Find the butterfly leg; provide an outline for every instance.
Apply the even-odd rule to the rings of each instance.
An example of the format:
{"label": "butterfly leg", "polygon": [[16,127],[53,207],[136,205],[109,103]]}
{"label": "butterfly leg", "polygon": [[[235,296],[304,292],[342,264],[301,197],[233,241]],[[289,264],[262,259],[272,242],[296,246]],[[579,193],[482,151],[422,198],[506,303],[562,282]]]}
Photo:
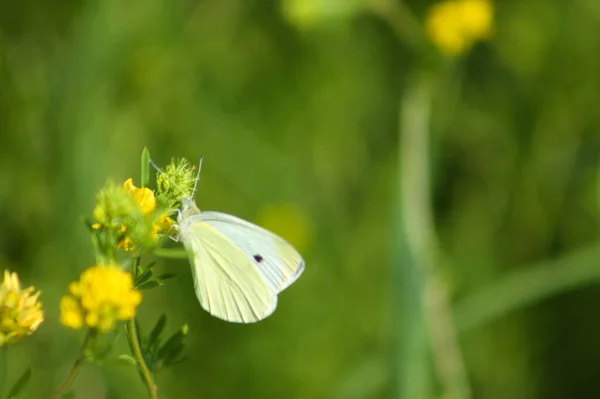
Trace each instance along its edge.
{"label": "butterfly leg", "polygon": [[164,234],[159,234],[158,236],[161,238],[165,236],[167,236],[167,237],[175,242],[179,242],[180,240],[180,234],[178,233],[174,235],[170,234],[175,230],[179,231],[179,227],[177,224],[173,224],[168,231]]}

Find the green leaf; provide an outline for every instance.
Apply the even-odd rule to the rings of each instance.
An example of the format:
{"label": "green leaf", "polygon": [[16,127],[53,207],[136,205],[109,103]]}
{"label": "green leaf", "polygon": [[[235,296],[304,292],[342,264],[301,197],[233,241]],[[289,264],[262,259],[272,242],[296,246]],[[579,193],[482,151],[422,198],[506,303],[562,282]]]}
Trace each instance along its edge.
{"label": "green leaf", "polygon": [[178,358],[179,356],[183,351],[186,345],[182,342],[180,342],[175,345],[172,346],[169,351],[164,354],[163,363],[163,367],[168,367],[178,362]]}
{"label": "green leaf", "polygon": [[168,366],[173,364],[177,359],[177,358],[182,352],[184,348],[188,330],[187,325],[185,325],[170,337],[164,345],[159,349],[158,354],[158,359],[163,361],[164,366]]}
{"label": "green leaf", "polygon": [[29,381],[31,377],[32,373],[31,367],[28,367],[26,371],[23,374],[16,382],[10,390],[8,394],[8,398],[11,399],[16,397],[25,387]]}
{"label": "green leaf", "polygon": [[152,253],[156,256],[165,258],[176,259],[189,259],[189,254],[186,250],[180,249],[170,249],[158,248]]}
{"label": "green leaf", "polygon": [[152,348],[157,341],[164,328],[166,324],[167,316],[163,313],[152,330],[149,336],[148,341],[148,348]]}
{"label": "green leaf", "polygon": [[514,311],[536,304],[543,300],[580,287],[600,282],[600,268],[597,263],[600,258],[600,244],[597,243],[568,254],[563,257],[538,263],[529,267],[510,273],[483,286],[454,305],[454,319],[460,334],[496,320]]}
{"label": "green leaf", "polygon": [[148,186],[150,178],[150,171],[149,173],[150,166],[150,162],[149,164],[150,156],[149,151],[146,146],[145,148],[144,146],[141,157],[141,187],[143,188]]}
{"label": "green leaf", "polygon": [[139,288],[150,279],[152,278],[153,274],[153,270],[150,268],[148,268],[139,275],[136,280],[136,288]]}
{"label": "green leaf", "polygon": [[188,356],[182,356],[167,364],[165,364],[165,367],[170,366],[168,367],[173,366],[182,363],[190,359],[189,358]]}
{"label": "green leaf", "polygon": [[172,278],[176,277],[178,275],[175,273],[165,273],[156,277],[156,278],[161,284],[165,281]]}
{"label": "green leaf", "polygon": [[151,278],[136,287],[137,289],[142,290],[154,288],[158,287],[162,285],[160,281],[159,281],[155,278]]}
{"label": "green leaf", "polygon": [[114,358],[114,364],[117,365],[132,365],[137,367],[137,363],[135,359],[131,356],[127,354],[121,354]]}

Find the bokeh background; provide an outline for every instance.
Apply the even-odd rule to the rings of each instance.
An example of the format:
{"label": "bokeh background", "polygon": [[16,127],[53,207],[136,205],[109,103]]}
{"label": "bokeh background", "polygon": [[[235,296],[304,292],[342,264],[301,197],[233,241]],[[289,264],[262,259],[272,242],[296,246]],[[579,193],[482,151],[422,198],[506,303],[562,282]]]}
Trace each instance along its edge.
{"label": "bokeh background", "polygon": [[[596,1],[496,0],[490,36],[456,56],[437,49],[423,27],[434,0],[229,0],[61,1],[22,0],[0,2],[0,268],[17,271],[24,285],[40,288],[47,318],[37,333],[9,348],[9,380],[15,379],[31,363],[34,373],[27,397],[45,398],[65,375],[80,346],[82,334],[59,325],[59,302],[68,284],[95,260],[81,217],[91,215],[96,192],[106,180],[139,179],[141,149],[147,145],[154,160],[165,165],[172,157],[205,158],[197,200],[201,208],[231,213],[271,228],[296,244],[308,263],[303,277],[281,295],[275,315],[255,325],[234,325],[212,318],[197,304],[187,261],[158,260],[157,270],[179,274],[160,289],[147,292],[138,314],[147,331],[163,311],[168,314],[167,332],[189,323],[188,361],[163,372],[157,379],[162,398],[575,398],[600,396],[600,267],[598,177],[600,113],[600,3]],[[79,398],[143,398],[146,394],[134,368],[86,366],[74,389]],[[127,351],[122,335],[116,349]]]}

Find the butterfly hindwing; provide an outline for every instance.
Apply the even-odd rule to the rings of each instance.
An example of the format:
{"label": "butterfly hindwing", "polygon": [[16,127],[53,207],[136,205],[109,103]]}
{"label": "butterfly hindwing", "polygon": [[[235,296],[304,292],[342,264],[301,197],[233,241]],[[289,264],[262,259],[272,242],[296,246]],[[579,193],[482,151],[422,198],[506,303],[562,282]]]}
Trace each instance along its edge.
{"label": "butterfly hindwing", "polygon": [[242,251],[260,272],[273,294],[277,294],[285,289],[300,276],[304,269],[304,262],[300,254],[289,244],[281,238],[265,229],[234,216],[218,212],[200,212],[197,217],[221,233],[238,248]]}
{"label": "butterfly hindwing", "polygon": [[243,250],[234,244],[227,236],[205,221],[200,215],[195,215],[188,221],[187,234],[182,235],[183,242],[190,254],[195,290],[202,307],[214,316],[230,322],[249,323],[264,319],[274,311],[277,303],[277,298],[259,271]]}

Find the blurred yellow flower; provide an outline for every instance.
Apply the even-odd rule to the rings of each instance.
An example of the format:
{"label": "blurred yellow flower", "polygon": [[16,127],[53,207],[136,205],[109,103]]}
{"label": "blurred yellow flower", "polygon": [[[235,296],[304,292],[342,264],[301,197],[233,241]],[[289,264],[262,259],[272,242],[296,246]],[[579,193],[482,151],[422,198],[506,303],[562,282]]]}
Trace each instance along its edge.
{"label": "blurred yellow flower", "polygon": [[89,268],[82,273],[79,281],[74,282],[69,285],[69,293],[61,299],[60,307],[61,311],[60,320],[65,326],[76,329],[86,326],[105,332],[112,330],[117,320],[127,320],[134,317],[136,308],[141,302],[142,297],[140,292],[133,287],[133,279],[131,274],[114,265],[97,265]]}
{"label": "blurred yellow flower", "polygon": [[[134,186],[131,177],[123,184],[123,189],[132,196],[135,202],[139,207],[144,217],[150,217],[152,213],[156,208],[156,200],[153,191],[148,188],[138,188]],[[151,226],[149,235],[151,239],[156,240],[161,232],[168,232],[174,223],[168,216],[166,212],[157,218]],[[133,251],[135,248],[133,241],[130,237],[125,237],[117,244],[117,248],[122,248],[128,251]],[[126,232],[126,226],[124,226],[123,232]]]}
{"label": "blurred yellow flower", "polygon": [[365,0],[282,0],[281,7],[283,16],[292,24],[299,28],[307,28],[320,23],[335,21],[350,17],[357,14],[365,8],[367,3]]}
{"label": "blurred yellow flower", "polygon": [[310,218],[295,205],[287,203],[280,203],[271,205],[263,209],[259,214],[257,218],[257,223],[261,226],[283,237],[301,253],[309,246],[312,234],[312,224]]}
{"label": "blurred yellow flower", "polygon": [[432,6],[426,18],[425,27],[427,33],[430,38],[442,52],[450,56],[457,56],[469,50],[476,41],[489,38],[493,30],[493,6],[490,0],[446,0]]}
{"label": "blurred yellow flower", "polygon": [[0,346],[16,341],[26,335],[31,335],[45,319],[41,308],[41,304],[38,300],[40,292],[34,293],[34,287],[30,287],[22,291],[17,274],[5,270],[4,275],[4,279],[0,288]]}
{"label": "blurred yellow flower", "polygon": [[[98,230],[104,226],[111,226],[124,237],[115,245],[117,249],[123,248],[127,251],[133,251],[136,247],[134,242],[139,241],[132,237],[132,231],[140,231],[133,224],[142,224],[149,223],[146,229],[140,238],[146,237],[146,232],[150,239],[154,240],[158,239],[160,233],[169,231],[173,223],[166,212],[154,220],[154,212],[156,208],[156,200],[153,191],[148,188],[139,188],[135,187],[131,178],[128,178],[123,185],[121,192],[125,194],[137,209],[135,212],[128,210],[126,206],[115,207],[114,203],[128,205],[128,203],[119,197],[119,193],[112,192],[112,196],[109,190],[105,190],[108,194],[103,196],[98,202],[94,211],[94,216],[98,223],[94,224],[92,227]],[[105,209],[118,208],[112,212],[110,222],[106,222],[108,212]],[[114,220],[121,221],[115,225]],[[139,216],[135,218],[136,212]]]}

